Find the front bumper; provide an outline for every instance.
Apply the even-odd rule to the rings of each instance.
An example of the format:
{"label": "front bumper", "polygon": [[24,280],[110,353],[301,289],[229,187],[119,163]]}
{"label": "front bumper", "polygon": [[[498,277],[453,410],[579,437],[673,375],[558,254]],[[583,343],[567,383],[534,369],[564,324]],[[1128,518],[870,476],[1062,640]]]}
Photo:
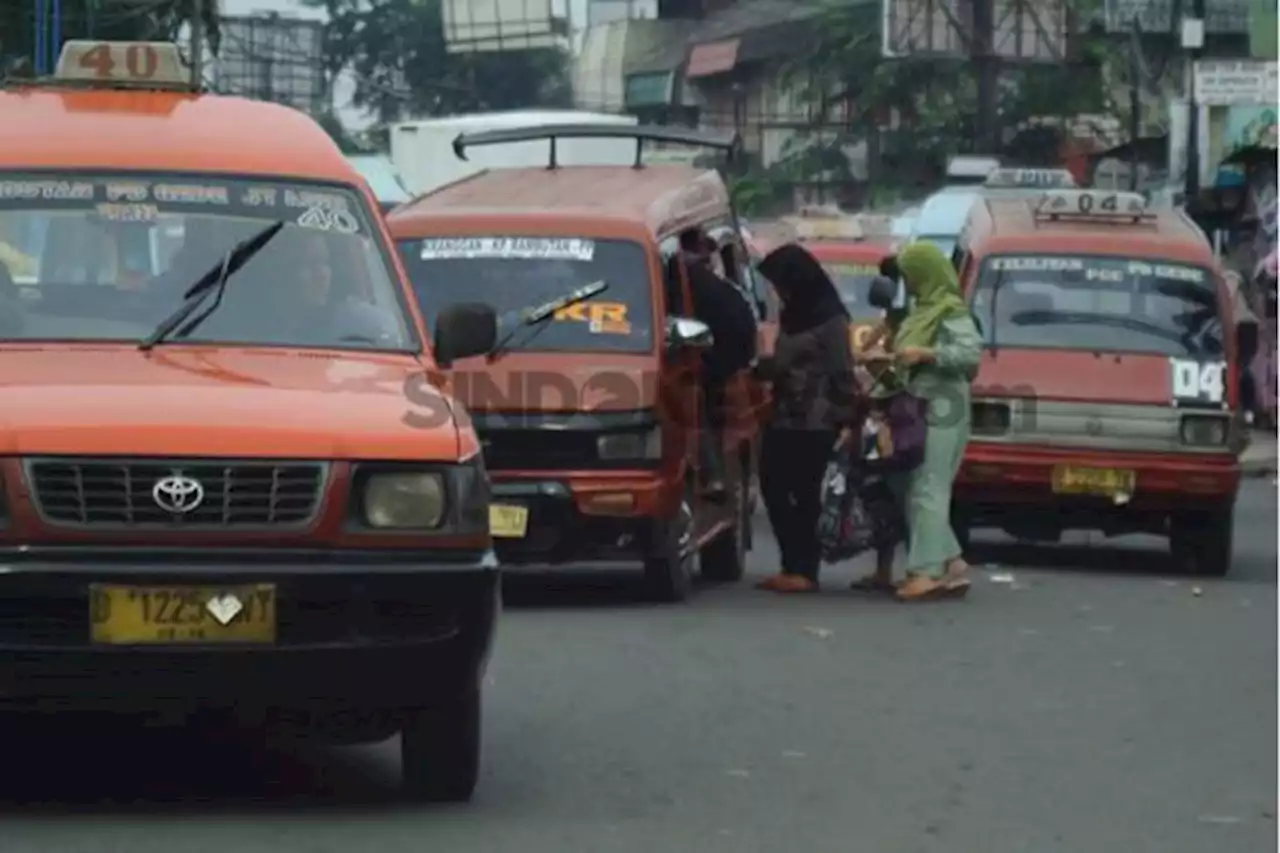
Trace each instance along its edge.
{"label": "front bumper", "polygon": [[[1237,459],[1229,454],[1153,454],[970,442],[953,490],[957,510],[972,524],[1019,518],[1065,529],[1095,528],[1161,532],[1172,514],[1198,508],[1209,509],[1233,504],[1242,473]],[[1063,465],[1130,470],[1136,472],[1136,491],[1120,500],[1097,496],[1056,494],[1053,488],[1053,469]]]}
{"label": "front bumper", "polygon": [[[489,658],[499,605],[499,580],[493,556],[480,554],[446,562],[424,553],[215,551],[195,552],[73,548],[0,550],[0,684],[0,705],[95,710],[152,710],[170,706],[206,709],[349,707],[395,709],[425,706],[477,683]],[[89,587],[93,582],[146,586],[234,586],[267,582],[276,586],[277,638],[272,645],[177,645],[103,646],[91,642]]]}
{"label": "front bumper", "polygon": [[493,476],[492,502],[526,507],[529,514],[526,535],[516,538],[494,537],[494,549],[504,567],[510,565],[632,561],[650,552],[654,536],[662,521],[673,516],[678,509],[679,489],[669,489],[661,478],[651,473],[626,476]]}

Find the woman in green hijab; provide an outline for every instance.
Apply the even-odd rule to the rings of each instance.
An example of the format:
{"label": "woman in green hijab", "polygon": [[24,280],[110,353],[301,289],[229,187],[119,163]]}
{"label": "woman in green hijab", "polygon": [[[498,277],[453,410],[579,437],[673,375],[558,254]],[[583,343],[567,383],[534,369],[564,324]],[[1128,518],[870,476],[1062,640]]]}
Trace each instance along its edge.
{"label": "woman in green hijab", "polygon": [[960,290],[956,273],[947,257],[934,245],[917,241],[904,248],[896,258],[910,301],[907,313],[896,329],[892,352],[886,355],[894,360],[911,393],[928,402],[928,424],[923,463],[910,474],[905,503],[909,536],[906,579],[896,592],[901,601],[915,601],[964,595],[968,590],[968,566],[950,523],[951,490],[970,434],[970,385],[977,372],[982,346],[979,330]]}

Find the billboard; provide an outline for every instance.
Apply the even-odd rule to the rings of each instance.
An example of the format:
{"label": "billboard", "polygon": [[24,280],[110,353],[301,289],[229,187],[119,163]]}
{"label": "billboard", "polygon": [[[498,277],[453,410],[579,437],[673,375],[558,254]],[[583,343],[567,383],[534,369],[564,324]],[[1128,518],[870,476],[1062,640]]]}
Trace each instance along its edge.
{"label": "billboard", "polygon": [[[1168,33],[1177,37],[1179,31],[1178,21],[1182,15],[1190,15],[1192,5],[1178,0],[1105,0],[1105,26],[1109,32],[1129,31],[1135,21],[1143,32],[1154,33]],[[1205,32],[1213,35],[1232,34],[1243,34],[1248,31],[1249,13],[1249,0],[1209,0],[1205,5]]]}
{"label": "billboard", "polygon": [[[914,56],[944,58],[970,58],[974,53],[972,0],[883,0],[881,26],[883,55],[890,58]],[[992,48],[995,54],[1008,62],[1019,63],[1035,62],[1056,63],[1061,61],[1066,52],[1068,25],[1068,0],[993,0],[993,23]]]}
{"label": "billboard", "polygon": [[452,53],[489,52],[567,47],[569,28],[567,0],[442,0],[441,10],[447,50]]}
{"label": "billboard", "polygon": [[220,18],[221,48],[215,64],[215,84],[218,91],[254,99],[281,103],[309,113],[317,112],[327,106],[327,90],[322,62],[323,22],[269,14],[260,16],[225,16]]}

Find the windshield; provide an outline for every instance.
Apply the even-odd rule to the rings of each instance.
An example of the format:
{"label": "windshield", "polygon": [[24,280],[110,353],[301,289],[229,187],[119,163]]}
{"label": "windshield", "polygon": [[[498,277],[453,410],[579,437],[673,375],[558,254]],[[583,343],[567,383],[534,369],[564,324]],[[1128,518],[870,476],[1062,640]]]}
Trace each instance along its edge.
{"label": "windshield", "polygon": [[853,321],[875,322],[881,318],[881,312],[867,302],[871,282],[879,273],[878,265],[867,263],[822,261],[823,266],[836,286],[841,298]]}
{"label": "windshield", "polygon": [[117,173],[109,176],[0,173],[0,341],[139,341],[183,303],[184,293],[239,242],[274,222],[285,221],[284,229],[229,277],[221,305],[188,336],[168,339],[183,342],[392,350],[417,349],[415,336],[402,308],[401,295],[359,194],[345,188],[289,182],[151,173]]}
{"label": "windshield", "polygon": [[952,256],[958,241],[958,235],[920,235],[913,239],[917,241],[931,243],[940,249],[946,257],[950,258]]}
{"label": "windshield", "polygon": [[1213,276],[1201,267],[1152,260],[1091,256],[1018,255],[986,258],[973,296],[973,306],[989,346],[1142,353],[1172,357],[1219,358],[1223,354],[1222,331]]}
{"label": "windshield", "polygon": [[518,351],[571,351],[650,352],[653,346],[653,287],[643,246],[631,241],[507,236],[423,238],[399,241],[399,249],[420,306],[429,322],[446,306],[460,302],[485,302],[501,314],[538,306],[588,284],[603,280],[609,288],[600,295],[561,311],[536,331],[515,337],[510,347]]}

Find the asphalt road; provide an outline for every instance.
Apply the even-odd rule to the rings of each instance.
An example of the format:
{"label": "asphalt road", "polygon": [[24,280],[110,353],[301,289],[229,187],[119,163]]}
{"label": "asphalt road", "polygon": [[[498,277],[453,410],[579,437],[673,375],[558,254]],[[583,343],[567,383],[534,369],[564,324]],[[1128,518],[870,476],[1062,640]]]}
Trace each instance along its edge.
{"label": "asphalt road", "polygon": [[[397,803],[395,744],[343,750],[268,750],[248,744],[212,747],[181,738],[139,733],[52,738],[11,747],[0,772],[0,850],[4,853],[415,853],[691,853],[1057,853],[1259,853],[1275,849],[1277,725],[1276,493],[1270,478],[1246,483],[1238,519],[1237,567],[1226,580],[1200,582],[1163,575],[1160,543],[1136,541],[1132,549],[983,550],[992,566],[965,603],[906,606],[843,592],[851,570],[832,573],[826,595],[779,598],[742,586],[705,590],[689,606],[653,607],[634,603],[631,585],[594,577],[516,585],[488,687],[486,772],[475,802],[465,807],[415,807]],[[753,572],[768,571],[773,551],[766,541],[756,551]]]}

